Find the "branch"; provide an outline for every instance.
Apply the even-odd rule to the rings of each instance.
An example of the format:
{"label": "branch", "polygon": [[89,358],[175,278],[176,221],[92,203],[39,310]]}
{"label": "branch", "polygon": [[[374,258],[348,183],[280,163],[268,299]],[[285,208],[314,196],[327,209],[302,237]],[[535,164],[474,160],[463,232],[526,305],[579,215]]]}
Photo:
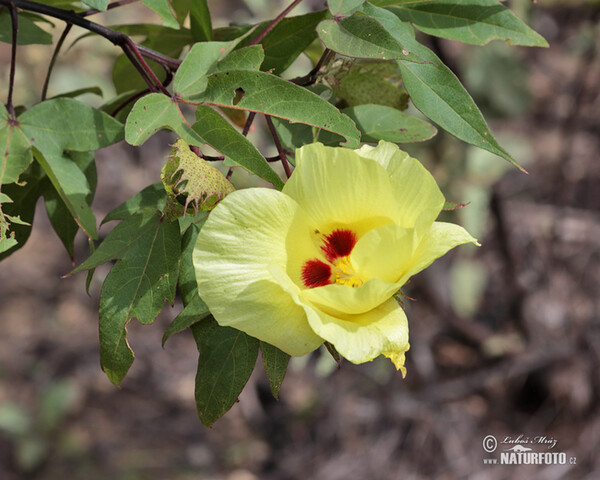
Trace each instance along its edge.
{"label": "branch", "polygon": [[265,28],[249,45],[255,45],[259,43],[292,9],[299,4],[303,0],[294,0],[290,5],[273,20],[268,24]]}
{"label": "branch", "polygon": [[330,59],[336,54],[331,49],[326,48],[323,52],[320,58],[315,66],[307,75],[295,78],[289,81],[300,86],[306,86],[314,84],[317,78],[317,76],[321,68],[330,61]]}
{"label": "branch", "polygon": [[12,2],[9,2],[7,6],[9,7],[11,19],[12,31],[11,61],[9,79],[9,87],[7,101],[7,109],[13,121],[17,119],[16,118],[13,103],[13,98],[14,82],[16,66],[16,57],[18,30],[18,18],[15,6]]}
{"label": "branch", "polygon": [[[58,8],[27,0],[0,0],[0,5],[4,5],[9,7],[13,6],[20,9],[37,13],[59,19],[99,35],[105,38],[115,45],[125,50],[128,46],[129,42],[133,43],[129,37],[124,33],[113,30],[91,21],[72,11]],[[160,64],[167,70],[175,71],[182,61],[167,56],[142,46],[135,44],[136,48],[143,56],[152,60]]]}

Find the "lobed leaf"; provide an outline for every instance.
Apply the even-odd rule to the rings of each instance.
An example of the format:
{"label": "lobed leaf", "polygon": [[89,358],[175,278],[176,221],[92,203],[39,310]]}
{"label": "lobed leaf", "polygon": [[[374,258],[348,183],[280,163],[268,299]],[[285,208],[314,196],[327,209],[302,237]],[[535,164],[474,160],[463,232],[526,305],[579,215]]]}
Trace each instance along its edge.
{"label": "lobed leaf", "polygon": [[[335,107],[317,95],[299,86],[267,73],[247,70],[232,70],[213,74],[208,77],[208,85],[205,91],[198,95],[191,96],[190,100],[201,103],[247,110],[286,119],[292,122],[304,123],[336,133],[345,137],[347,146],[354,148],[358,146],[358,132],[352,121],[344,115]],[[243,97],[236,102],[236,91],[243,91]]]}
{"label": "lobed leaf", "polygon": [[102,250],[111,250],[121,258],[111,270],[104,282],[101,293],[99,311],[100,361],[107,376],[116,386],[122,381],[133,361],[134,355],[127,342],[125,325],[134,316],[141,324],[151,324],[166,302],[174,303],[180,255],[180,234],[177,222],[165,222],[157,211],[146,210],[131,216],[132,222],[124,221],[130,226],[139,220],[142,230],[135,233],[137,241],[114,245],[116,238],[109,239],[110,234],[90,258],[98,259],[96,254]]}
{"label": "lobed leaf", "polygon": [[[21,184],[12,183],[7,185],[2,185],[2,194],[10,199],[10,203],[1,198],[0,211],[0,225],[4,222],[3,217],[9,216],[13,218],[19,216],[20,223],[9,220],[7,226],[11,232],[8,235],[8,240],[4,241],[4,245],[3,249],[0,253],[0,260],[5,258],[23,246],[26,242],[31,232],[37,202],[42,192],[42,188],[44,183],[47,179],[38,163],[33,163],[20,175],[20,180]],[[6,229],[2,235],[7,235]]]}
{"label": "lobed leaf", "polygon": [[220,115],[209,107],[199,107],[197,111],[197,121],[192,127],[186,120],[175,101],[162,94],[151,94],[144,97],[137,102],[129,115],[125,128],[126,141],[133,145],[139,145],[163,127],[172,130],[188,144],[199,145],[207,143],[242,166],[280,188],[284,185],[281,180],[264,159],[249,140],[243,136]]}

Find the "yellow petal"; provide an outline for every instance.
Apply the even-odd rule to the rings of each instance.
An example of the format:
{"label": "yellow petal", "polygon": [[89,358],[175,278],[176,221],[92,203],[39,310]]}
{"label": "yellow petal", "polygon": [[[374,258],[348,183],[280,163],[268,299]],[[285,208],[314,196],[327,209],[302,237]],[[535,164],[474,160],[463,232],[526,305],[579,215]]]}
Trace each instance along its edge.
{"label": "yellow petal", "polygon": [[413,229],[407,229],[393,224],[379,227],[367,232],[356,244],[351,254],[351,262],[356,271],[361,275],[367,278],[377,278],[390,283],[396,283],[408,270],[415,246],[415,233]]}
{"label": "yellow petal", "polygon": [[407,228],[416,227],[418,219],[423,228],[427,229],[439,214],[445,202],[444,197],[433,177],[418,160],[413,158],[393,144],[381,141],[377,147],[364,146],[356,152],[361,156],[375,160],[387,170],[400,214],[395,223]]}
{"label": "yellow petal", "polygon": [[345,358],[354,363],[361,363],[369,361],[382,354],[392,358],[397,368],[401,366],[402,354],[408,350],[408,323],[404,312],[394,299],[390,299],[378,307],[363,314],[338,317],[329,315],[315,308],[305,307],[310,325],[317,334],[334,345],[338,352]]}
{"label": "yellow petal", "polygon": [[403,351],[395,351],[383,352],[383,355],[391,360],[397,370],[400,370],[403,378],[406,376],[406,369],[404,365],[405,361],[405,353],[410,348],[408,343],[406,349]]}
{"label": "yellow petal", "polygon": [[302,297],[305,301],[314,305],[318,308],[332,315],[361,314],[370,311],[385,302],[400,289],[401,285],[387,282],[376,278],[367,281],[362,286],[355,288],[346,285],[334,284],[308,289],[302,290]]}
{"label": "yellow petal", "polygon": [[285,292],[269,270],[269,264],[277,264],[285,272],[288,259],[288,242],[291,234],[299,248],[310,248],[310,244],[304,246],[298,239],[309,238],[310,227],[305,217],[294,200],[277,191],[260,188],[254,188],[231,193],[213,210],[199,234],[193,256],[199,295],[205,302],[220,325],[233,327],[277,347],[291,355],[303,355],[317,348],[323,341],[309,326],[304,310]]}
{"label": "yellow petal", "polygon": [[344,225],[351,227],[359,235],[377,226],[392,223],[399,214],[389,177],[385,169],[376,162],[364,159],[350,149],[326,147],[317,143],[302,147],[296,151],[296,170],[281,191],[294,199],[323,232]]}
{"label": "yellow petal", "polygon": [[461,226],[454,224],[442,222],[434,222],[428,232],[424,235],[414,253],[409,270],[400,281],[404,283],[413,275],[428,267],[434,261],[445,254],[450,250],[455,247],[462,244],[471,243],[478,245],[477,240],[473,237]]}

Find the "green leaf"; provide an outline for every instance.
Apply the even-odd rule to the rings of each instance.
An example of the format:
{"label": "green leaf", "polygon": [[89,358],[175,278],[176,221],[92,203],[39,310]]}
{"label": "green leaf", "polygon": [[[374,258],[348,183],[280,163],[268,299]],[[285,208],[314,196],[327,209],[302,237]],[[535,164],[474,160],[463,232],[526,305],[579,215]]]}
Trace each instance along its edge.
{"label": "green leaf", "polygon": [[166,27],[175,28],[175,29],[179,28],[179,24],[172,11],[168,0],[142,0],[142,3],[152,10],[158,14]]}
{"label": "green leaf", "polygon": [[66,150],[85,151],[96,150],[121,140],[123,136],[123,128],[122,124],[101,111],[81,102],[68,98],[60,98],[46,101],[36,105],[19,117],[20,128],[30,144],[44,154],[51,153],[55,154]]}
{"label": "green leaf", "polygon": [[[116,90],[117,94],[133,90],[140,91],[147,89],[148,86],[131,62],[125,55],[120,55],[115,61],[112,72],[112,80]],[[148,60],[147,61],[148,65],[160,81],[164,81],[166,77],[165,71],[158,63]]]}
{"label": "green leaf", "polygon": [[[81,270],[84,265],[90,265],[107,256],[120,259],[111,270],[102,287],[99,310],[100,358],[103,369],[110,380],[116,385],[120,383],[133,362],[134,356],[127,342],[125,325],[134,316],[141,324],[151,324],[166,302],[173,303],[175,295],[180,255],[180,236],[178,223],[164,221],[158,212],[149,209],[133,215],[116,227],[88,260],[77,269]],[[122,226],[118,234],[111,237],[113,231]],[[123,239],[123,233],[129,233],[129,238]],[[130,241],[135,236],[135,242]]]}
{"label": "green leaf", "polygon": [[126,258],[128,252],[132,252],[136,250],[136,245],[140,245],[149,237],[153,235],[156,229],[156,217],[161,213],[151,208],[145,208],[130,216],[120,223],[108,234],[104,240],[92,254],[92,255],[69,274],[74,274],[84,270],[89,270],[112,260],[117,259]]}
{"label": "green leaf", "polygon": [[108,4],[110,0],[82,0],[82,2],[92,8],[102,11],[106,11],[107,7]]}
{"label": "green leaf", "polygon": [[192,0],[190,6],[190,24],[192,33],[193,41],[198,42],[210,41],[212,38],[212,26],[210,14],[207,4],[207,0]]}
{"label": "green leaf", "polygon": [[252,45],[235,50],[217,64],[211,73],[224,71],[241,69],[252,70],[259,70],[265,58],[262,45]]}
{"label": "green leaf", "polygon": [[412,36],[412,29],[387,10],[365,4],[362,9],[371,16],[375,16],[382,25],[405,43],[409,48],[427,62],[421,64],[399,60],[398,61],[405,87],[409,93],[414,104],[422,113],[457,138],[484,149],[504,158],[514,165],[523,170],[507,151],[503,149],[492,135],[478,107],[458,79],[431,50],[415,41]]}
{"label": "green leaf", "polygon": [[0,151],[2,155],[0,159],[0,189],[5,184],[15,182],[19,179],[19,175],[26,169],[33,159],[30,147],[30,142],[18,126],[18,124],[11,119],[4,105],[0,103]]}
{"label": "green leaf", "polygon": [[178,285],[179,291],[185,306],[193,302],[198,296],[195,270],[193,264],[193,252],[198,234],[207,218],[206,214],[200,221],[191,225],[185,232],[182,238],[182,249],[181,262]]}
{"label": "green leaf", "polygon": [[[79,227],[92,239],[97,239],[96,218],[88,203],[87,199],[91,189],[85,176],[72,159],[61,154],[55,154],[51,153],[44,155],[36,149],[34,149],[34,156],[45,172],[58,195],[63,202],[66,208]],[[61,237],[61,240],[68,238],[72,232],[65,232],[65,237]],[[64,245],[69,249],[68,243]],[[59,227],[63,226],[62,221]]]}
{"label": "green leaf", "polygon": [[409,143],[426,141],[436,135],[437,129],[430,124],[422,120],[390,107],[381,105],[367,105],[369,104],[346,108],[342,111],[347,115],[354,120],[357,126],[362,132],[361,141],[366,142],[375,142],[382,140],[397,143]]}
{"label": "green leaf", "polygon": [[[352,121],[347,117],[340,113],[338,109],[317,95],[303,88],[268,73],[246,70],[232,70],[213,74],[208,77],[208,85],[205,91],[200,94],[191,96],[190,100],[222,107],[228,107],[253,111],[286,119],[292,122],[300,122],[340,134],[346,137],[346,146],[353,148],[358,147],[358,133]],[[237,103],[236,92],[241,89],[243,96]]]}
{"label": "green leaf", "polygon": [[88,87],[78,89],[60,94],[53,97],[50,99],[63,98],[72,98],[77,97],[84,94],[93,94],[102,97],[103,95],[101,88],[96,86]]}
{"label": "green leaf", "polygon": [[[65,247],[72,261],[74,257],[74,240],[79,227],[69,210],[57,191],[50,182],[45,182],[43,189],[46,210],[51,223],[55,231]],[[68,152],[68,157],[83,173],[86,179],[89,189],[85,197],[85,201],[88,206],[91,206],[97,182],[97,175],[93,152]]]}
{"label": "green leaf", "polygon": [[192,126],[194,131],[198,132],[207,143],[240,166],[266,180],[279,189],[283,188],[283,182],[252,143],[227,122],[222,116],[209,107],[199,106],[196,113],[197,122]]}
{"label": "green leaf", "polygon": [[[187,45],[193,43],[191,30],[183,27],[177,28],[171,28],[160,25],[152,24],[127,24],[123,25],[111,25],[111,29],[120,31],[130,36],[138,36],[143,37],[142,44],[148,47],[172,57],[178,57],[182,49]],[[85,36],[91,35],[87,33]]]}
{"label": "green leaf", "polygon": [[134,146],[142,144],[152,135],[163,128],[167,128],[173,131],[180,137],[184,139],[188,144],[201,145],[205,141],[191,127],[180,110],[178,104],[170,98],[162,94],[154,93],[145,96],[138,100],[130,113],[125,126],[125,138],[127,142]]}
{"label": "green leaf", "polygon": [[125,130],[126,140],[133,145],[138,145],[142,143],[157,131],[163,128],[171,129],[188,144],[199,145],[207,143],[245,168],[272,183],[279,188],[283,187],[283,182],[271,168],[255,147],[220,115],[209,107],[199,107],[197,114],[197,122],[191,127],[179,109],[178,104],[163,94],[150,94],[137,102],[128,118]]}
{"label": "green leaf", "polygon": [[386,105],[401,110],[408,108],[408,101],[409,97],[405,89],[401,87],[402,80],[396,62],[385,62],[357,61],[348,66],[345,61],[333,77],[333,81],[328,82],[332,85],[336,96],[345,101],[349,107],[364,104],[371,104]]}
{"label": "green leaf", "polygon": [[90,190],[86,178],[76,165],[65,155],[65,151],[72,150],[81,152],[98,149],[120,140],[122,136],[122,125],[104,113],[78,101],[66,98],[45,101],[24,112],[16,121],[11,121],[4,107],[0,107],[0,148],[4,152],[0,167],[0,184],[14,182],[31,161],[32,150],[36,153],[36,158],[40,163],[75,220],[90,237],[96,238],[95,218],[85,199]]}
{"label": "green leaf", "polygon": [[23,246],[26,242],[31,232],[36,203],[42,192],[42,187],[46,178],[40,166],[36,163],[32,163],[20,177],[21,185],[14,183],[6,185],[2,185],[2,193],[12,199],[10,203],[3,201],[0,205],[1,210],[0,215],[0,223],[4,222],[2,216],[18,217],[22,223],[10,222],[9,228],[10,236],[4,243],[4,247],[0,252],[0,260],[5,258]]}
{"label": "green leaf", "polygon": [[191,327],[199,350],[198,368],[196,377],[195,396],[199,418],[203,425],[209,427],[232,407],[250,377],[257,360],[259,341],[238,330],[228,327],[220,327],[213,318],[209,317]]}
{"label": "green leaf", "polygon": [[[39,27],[33,22],[33,21],[21,14],[18,14],[18,22],[17,45],[21,45],[42,44],[47,45],[52,44],[52,35]],[[7,8],[0,12],[0,42],[12,44],[12,23],[10,14]]]}
{"label": "green leaf", "polygon": [[260,341],[260,346],[263,364],[269,381],[271,390],[273,397],[277,399],[286,372],[290,357],[291,356],[277,348],[265,342]]}
{"label": "green leaf", "polygon": [[166,194],[162,182],[157,182],[143,189],[135,195],[114,209],[102,220],[101,225],[112,220],[124,220],[140,210],[144,208],[151,207],[159,211],[164,209],[166,198]]}
{"label": "green leaf", "polygon": [[178,23],[179,23],[180,27],[184,22],[189,12],[190,8],[190,0],[169,0],[174,13]]}
{"label": "green leaf", "polygon": [[418,55],[406,44],[402,43],[383,27],[377,20],[360,12],[349,17],[338,19],[321,21],[317,28],[318,35],[327,48],[346,56],[374,60],[383,60],[402,59],[406,61],[422,63],[422,58]]}
{"label": "green leaf", "polygon": [[218,62],[226,57],[236,46],[239,40],[235,40],[230,42],[216,42],[196,43],[186,56],[178,69],[173,82],[173,90],[177,96],[184,98],[201,93],[205,90],[208,82],[206,75],[211,72]]}
{"label": "green leaf", "polygon": [[0,255],[1,255],[11,249],[18,245],[18,241],[16,240],[14,232],[11,232],[9,236],[4,235],[0,236]]}
{"label": "green leaf", "polygon": [[[264,71],[272,71],[278,75],[285,71],[302,52],[317,38],[316,27],[327,15],[327,11],[324,10],[297,16],[284,18],[264,37],[260,43],[263,47],[265,58],[261,68]],[[247,37],[240,45],[244,46],[249,44],[254,36],[260,34],[272,21],[265,21],[255,28],[253,36]]]}
{"label": "green leaf", "polygon": [[339,16],[348,15],[354,13],[366,0],[328,0],[327,2],[329,10],[333,16]]}
{"label": "green leaf", "polygon": [[162,346],[164,346],[169,337],[190,327],[210,315],[210,311],[204,302],[197,295],[171,323],[165,332],[162,338]]}
{"label": "green leaf", "polygon": [[427,34],[477,45],[483,45],[493,40],[504,40],[510,45],[517,45],[547,47],[548,44],[544,38],[526,25],[510,10],[496,0],[479,0],[475,2],[471,0],[447,0],[397,6],[388,9],[404,21],[412,23],[415,27]]}

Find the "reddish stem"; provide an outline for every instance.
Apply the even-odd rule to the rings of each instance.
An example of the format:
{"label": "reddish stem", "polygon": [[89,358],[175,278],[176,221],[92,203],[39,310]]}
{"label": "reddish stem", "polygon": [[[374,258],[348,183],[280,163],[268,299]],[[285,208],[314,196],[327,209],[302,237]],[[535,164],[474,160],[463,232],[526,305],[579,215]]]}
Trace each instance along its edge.
{"label": "reddish stem", "polygon": [[265,28],[249,45],[255,45],[259,43],[293,8],[299,4],[303,0],[294,0],[290,5],[273,20],[268,24]]}
{"label": "reddish stem", "polygon": [[278,135],[273,124],[272,120],[270,116],[266,115],[265,117],[268,127],[273,138],[275,144],[287,178],[290,178],[291,174],[291,170],[289,165],[285,151],[282,146]]}

